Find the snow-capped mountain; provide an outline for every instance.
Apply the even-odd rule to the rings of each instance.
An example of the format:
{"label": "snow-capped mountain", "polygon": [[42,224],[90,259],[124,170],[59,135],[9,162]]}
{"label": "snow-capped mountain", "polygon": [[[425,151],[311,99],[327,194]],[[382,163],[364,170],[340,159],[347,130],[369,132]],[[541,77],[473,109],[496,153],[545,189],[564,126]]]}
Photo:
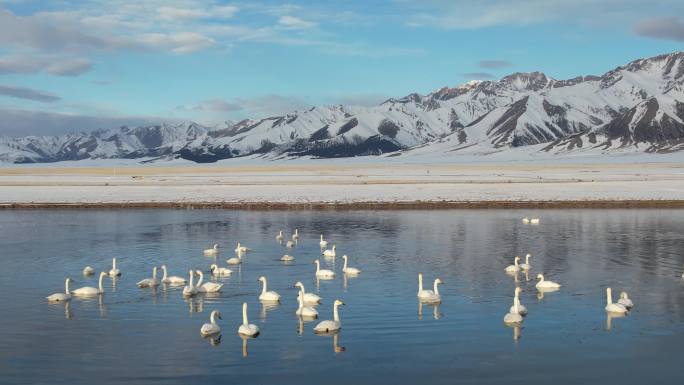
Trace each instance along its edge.
{"label": "snow-capped mountain", "polygon": [[629,148],[638,151],[672,151],[684,148],[684,51],[635,61],[598,76],[582,76],[567,80],[556,80],[540,72],[515,73],[496,81],[472,81],[453,88],[446,87],[425,95],[411,94],[399,99],[392,98],[374,107],[326,106],[258,120],[245,120],[216,127],[204,127],[195,123],[101,130],[86,134],[73,134],[55,137],[0,138],[0,161],[19,162],[45,162],[91,158],[180,157],[204,163],[254,153],[272,157],[297,156],[335,157],[378,154],[400,150],[441,152],[447,154],[475,147],[491,151],[503,151],[508,148],[548,143],[541,151],[561,153],[589,148],[604,150]]}

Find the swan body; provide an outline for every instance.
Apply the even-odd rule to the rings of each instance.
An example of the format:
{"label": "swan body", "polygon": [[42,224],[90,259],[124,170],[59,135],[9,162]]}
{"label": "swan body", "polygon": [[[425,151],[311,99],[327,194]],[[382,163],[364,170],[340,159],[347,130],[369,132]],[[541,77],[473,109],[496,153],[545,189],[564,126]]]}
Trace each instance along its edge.
{"label": "swan body", "polygon": [[295,242],[291,240],[288,240],[286,244],[286,247],[291,249],[295,247]]}
{"label": "swan body", "polygon": [[522,223],[524,224],[528,224],[530,223],[530,219],[527,217],[526,217],[522,219]]}
{"label": "swan body", "polygon": [[332,278],[335,276],[335,272],[331,270],[325,269],[320,269],[320,262],[317,258],[314,262],[315,265],[316,263],[316,271],[315,273],[316,277],[323,278]]}
{"label": "swan body", "polygon": [[335,257],[336,255],[336,245],[334,245],[333,244],[332,249],[327,249],[322,252],[322,255],[326,257]]}
{"label": "swan body", "polygon": [[143,279],[137,283],[137,286],[141,288],[150,287],[154,287],[158,285],[159,283],[157,280],[157,267],[155,266],[154,265],[153,270],[152,278]]}
{"label": "swan body", "polygon": [[249,324],[247,314],[247,303],[243,303],[243,321],[242,325],[238,328],[238,334],[249,337],[253,337],[259,334],[259,327],[253,324]]}
{"label": "swan body", "polygon": [[241,257],[238,254],[238,257],[233,257],[228,259],[226,262],[229,265],[238,265],[242,263]]}
{"label": "swan body", "polygon": [[520,259],[520,257],[519,256],[515,256],[514,260],[514,264],[506,267],[505,270],[508,273],[516,273],[520,271],[520,268],[518,262]]}
{"label": "swan body", "polygon": [[418,273],[418,292],[417,294],[418,298],[422,300],[434,296],[434,292],[433,290],[425,289],[423,287],[423,277],[422,273]]}
{"label": "swan body", "polygon": [[292,240],[298,240],[299,238],[299,236],[298,229],[295,229],[295,233],[292,236]]}
{"label": "swan body", "polygon": [[273,291],[268,291],[267,288],[267,281],[266,277],[262,276],[257,280],[263,284],[262,289],[262,291],[259,297],[260,302],[261,301],[270,302],[276,302],[280,300],[280,296],[277,292]]}
{"label": "swan body", "polygon": [[163,272],[162,282],[167,284],[176,285],[182,285],[186,284],[187,280],[183,278],[178,276],[168,276],[167,273],[167,269],[166,265],[162,265],[161,268]]}
{"label": "swan body", "polygon": [[90,266],[86,266],[83,270],[83,272],[82,272],[84,276],[89,276],[95,274],[95,269]]}
{"label": "swan body", "polygon": [[202,325],[200,332],[202,336],[207,336],[214,335],[220,333],[220,328],[216,322],[215,318],[222,319],[220,312],[216,310],[213,310],[210,315],[210,323],[206,323]]}
{"label": "swan body", "polygon": [[529,222],[532,225],[536,225],[540,224],[540,219],[538,218],[531,218]]}
{"label": "swan body", "polygon": [[200,276],[199,280],[197,284],[197,288],[198,292],[208,293],[212,293],[219,292],[221,289],[223,285],[218,283],[210,282],[203,283],[203,274],[201,270],[196,270],[196,273]]}
{"label": "swan body", "polygon": [[235,252],[239,254],[249,252],[247,251],[251,251],[251,249],[245,246],[241,246],[240,242],[238,240],[237,244],[237,248],[236,246]]}
{"label": "swan body", "polygon": [[99,277],[98,286],[97,288],[88,286],[80,288],[75,290],[71,293],[75,296],[92,296],[104,293],[103,284],[103,278],[108,274],[105,272],[101,272]]}
{"label": "swan body", "polygon": [[561,285],[555,282],[551,281],[546,281],[543,274],[539,273],[536,278],[540,281],[535,285],[536,288],[545,289],[557,289],[561,287]]}
{"label": "swan body", "polygon": [[531,258],[531,254],[527,253],[525,257],[525,263],[519,265],[519,267],[523,270],[529,270],[531,267],[529,260]]}
{"label": "swan body", "polygon": [[514,301],[514,305],[510,307],[509,313],[513,313],[516,306],[517,304],[517,311],[520,315],[524,316],[527,314],[527,310],[525,306],[520,303],[519,294],[522,290],[520,287],[516,287],[515,290]]}
{"label": "swan body", "polygon": [[440,278],[436,278],[433,285],[433,290],[425,290],[423,296],[419,298],[422,302],[431,303],[437,303],[441,302],[441,296],[438,290],[438,285],[442,284],[443,283]]}
{"label": "swan body", "polygon": [[298,308],[295,313],[296,315],[304,317],[310,317],[314,318],[318,317],[318,312],[315,308],[308,306],[304,306],[303,296],[303,292],[300,290],[297,297],[298,303]]}
{"label": "swan body", "polygon": [[302,294],[303,302],[309,304],[316,304],[320,303],[321,300],[320,296],[317,295],[313,293],[309,293],[305,292],[305,290],[304,286],[301,282],[297,282],[294,286],[300,289],[300,291]]}
{"label": "swan body", "polygon": [[65,302],[70,300],[71,298],[71,294],[69,288],[69,283],[73,281],[70,277],[65,280],[65,292],[63,293],[56,293],[51,295],[45,298],[50,302]]}
{"label": "swan body", "polygon": [[109,276],[113,277],[117,276],[121,276],[121,272],[117,267],[116,263],[116,259],[115,256],[112,260],[112,267],[109,272]]}
{"label": "swan body", "polygon": [[214,244],[212,248],[207,249],[203,250],[204,255],[216,255],[218,252],[218,244]]}
{"label": "swan body", "polygon": [[341,300],[337,299],[334,303],[333,308],[333,320],[327,320],[323,321],[316,325],[313,329],[315,333],[326,333],[336,331],[341,329],[341,324],[338,311],[338,307],[345,304]]}
{"label": "swan body", "polygon": [[629,298],[627,293],[623,291],[623,292],[620,293],[620,296],[618,300],[618,304],[622,305],[629,310],[630,309],[634,306],[634,305],[631,299]]}
{"label": "swan body", "polygon": [[323,235],[323,234],[320,235],[320,239],[319,246],[322,248],[324,248],[328,246],[328,241],[324,240]]}
{"label": "swan body", "polygon": [[276,237],[276,239],[278,242],[282,242],[283,238],[284,240],[283,232],[281,229]]}
{"label": "swan body", "polygon": [[606,288],[606,299],[607,303],[605,307],[605,310],[610,313],[625,314],[628,312],[627,308],[621,304],[612,302],[612,291],[610,287]]}
{"label": "swan body", "polygon": [[189,270],[189,284],[183,288],[183,293],[182,291],[183,296],[187,297],[194,296],[198,293],[198,289],[194,285],[194,275],[192,270]]}
{"label": "swan body", "polygon": [[352,275],[357,275],[361,273],[361,270],[357,268],[352,267],[348,267],[348,257],[347,255],[343,255],[342,257],[344,261],[344,265],[342,270],[345,274]]}
{"label": "swan body", "polygon": [[522,323],[523,319],[522,315],[520,314],[518,306],[516,301],[514,300],[512,311],[508,313],[504,316],[504,323],[509,324],[517,324]]}
{"label": "swan body", "polygon": [[279,259],[282,261],[293,261],[295,260],[294,256],[289,255],[285,254]]}
{"label": "swan body", "polygon": [[216,276],[228,276],[232,274],[232,270],[222,267],[218,267],[215,263],[210,266],[211,273]]}

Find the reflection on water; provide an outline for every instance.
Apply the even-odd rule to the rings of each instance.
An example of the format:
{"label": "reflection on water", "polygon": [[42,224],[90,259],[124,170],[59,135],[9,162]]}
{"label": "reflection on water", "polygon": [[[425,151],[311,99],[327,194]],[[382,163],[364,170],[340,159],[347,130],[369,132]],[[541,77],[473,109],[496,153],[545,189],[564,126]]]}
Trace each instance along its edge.
{"label": "reflection on water", "polygon": [[[61,383],[91,384],[94,377],[102,384],[157,382],[167,384],[237,383],[242,384],[397,383],[494,383],[545,384],[552,377],[555,384],[598,383],[668,383],[679,375],[681,347],[684,343],[684,285],[682,281],[684,210],[550,210],[530,213],[511,210],[421,211],[280,211],[259,212],[210,210],[56,210],[52,211],[0,211],[0,240],[4,275],[0,276],[0,291],[6,295],[0,339],[0,383],[42,383],[47,377]],[[211,277],[212,281],[225,284],[220,292],[182,299],[182,286],[162,285],[155,289],[139,289],[134,283],[148,276],[151,267],[166,264],[175,275],[195,268],[206,272],[212,263],[225,267],[237,240],[252,247],[229,277]],[[317,321],[295,317],[297,280],[322,297],[323,319],[329,319],[333,301],[340,297],[347,305],[341,315],[342,332],[322,337],[312,333]],[[113,255],[124,275],[104,281],[105,294],[54,305],[46,303],[45,296],[62,290],[66,276],[80,276],[78,286],[97,286],[97,276],[81,276],[83,266],[93,266],[97,272],[110,268]],[[416,273],[450,282],[441,292],[442,304],[420,304],[416,315]],[[604,312],[606,285],[633,293],[636,306],[625,319]],[[320,233],[337,245],[338,255],[353,255],[354,265],[364,271],[359,277],[345,276],[335,259],[321,257]],[[248,341],[237,336],[243,301],[260,308],[253,322],[262,329],[258,341]],[[529,312],[523,326],[502,326],[501,315],[509,310],[516,285]],[[222,336],[204,339],[197,334],[212,308],[223,312]],[[269,276],[269,287],[283,295],[280,304],[260,304],[257,277]],[[522,255],[532,253],[532,269],[510,276],[503,273],[514,255]],[[555,292],[537,290],[535,278],[540,271],[563,286]],[[273,238],[283,228],[287,240],[297,227],[301,236],[292,252]],[[333,280],[316,280],[314,260],[320,257],[322,268],[338,272]],[[540,226],[524,226],[519,218],[530,215],[542,217]],[[201,250],[219,242],[219,254],[206,258]],[[278,260],[284,253],[297,255],[289,265]]]}

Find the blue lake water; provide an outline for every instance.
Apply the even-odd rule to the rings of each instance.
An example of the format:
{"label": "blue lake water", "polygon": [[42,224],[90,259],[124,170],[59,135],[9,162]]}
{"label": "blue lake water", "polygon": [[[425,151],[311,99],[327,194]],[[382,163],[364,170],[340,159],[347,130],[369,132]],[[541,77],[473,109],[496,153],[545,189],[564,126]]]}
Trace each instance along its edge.
{"label": "blue lake water", "polygon": [[[508,210],[370,211],[83,210],[37,210],[33,211],[0,211],[0,291],[4,296],[0,333],[0,383],[128,384],[133,383],[188,384],[224,383],[245,384],[479,384],[502,383],[514,384],[675,383],[681,375],[681,352],[684,347],[684,281],[681,277],[684,260],[684,210],[547,210],[535,212]],[[218,265],[225,266],[238,240],[253,249],[230,277],[217,279],[224,284],[221,294],[184,299],[180,287],[138,288],[136,282],[151,275],[151,266],[167,264],[170,274],[186,276],[189,268],[207,270],[215,258],[204,256],[201,250],[219,243]],[[296,315],[296,280],[323,298],[319,320],[332,318],[332,303],[337,297],[347,304],[340,309],[343,330],[335,336],[316,336],[312,330],[317,321],[301,324]],[[107,271],[114,255],[124,275],[115,280],[105,278],[105,295],[86,300],[75,298],[68,304],[48,304],[44,296],[63,290],[65,277],[76,279],[72,287],[97,286],[97,276],[84,277],[81,272],[86,265]],[[626,318],[608,319],[605,310],[605,287],[610,285],[615,294],[627,290],[637,306]],[[313,261],[320,256],[319,233],[337,245],[338,256],[334,262],[321,257],[322,267],[338,272],[334,280],[316,282]],[[427,287],[436,276],[443,280],[441,306],[419,305],[416,296],[418,271],[425,274]],[[510,306],[516,284],[523,288],[521,300],[530,312],[520,328],[506,327],[502,321]],[[245,341],[237,335],[243,301],[248,303],[250,320],[262,329],[259,338]],[[215,308],[223,313],[221,341],[201,338],[199,331]],[[519,273],[517,280],[503,272],[514,256],[532,253],[530,279]],[[258,300],[262,274],[282,297],[278,307],[264,307]],[[540,295],[534,287],[538,271],[564,286],[557,292]],[[291,252],[274,240],[280,228],[289,236],[297,227],[302,237]],[[361,276],[344,279],[341,254],[350,255],[350,265],[362,269]],[[541,217],[541,226],[525,225],[519,220],[530,213]],[[285,253],[296,256],[294,263],[286,264],[278,260]]]}

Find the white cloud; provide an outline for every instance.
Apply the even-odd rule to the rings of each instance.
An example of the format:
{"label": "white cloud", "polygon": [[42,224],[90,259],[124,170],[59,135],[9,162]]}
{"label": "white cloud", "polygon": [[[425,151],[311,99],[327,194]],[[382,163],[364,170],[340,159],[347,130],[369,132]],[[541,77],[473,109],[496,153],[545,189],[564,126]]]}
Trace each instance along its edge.
{"label": "white cloud", "polygon": [[17,55],[0,57],[0,74],[27,74],[43,72],[58,76],[76,76],[92,70],[92,63],[89,59],[76,57],[77,58],[63,57],[51,55],[46,56],[37,54],[29,55]]}
{"label": "white cloud", "polygon": [[312,28],[317,26],[317,22],[307,21],[302,19],[294,16],[285,15],[280,17],[278,21],[279,25],[284,28],[293,29],[305,29]]}
{"label": "white cloud", "polygon": [[172,34],[158,33],[152,33],[141,35],[140,40],[147,46],[162,50],[167,49],[174,53],[181,54],[195,52],[211,46],[215,44],[215,40],[201,34],[194,32],[181,32]]}
{"label": "white cloud", "polygon": [[663,17],[659,18],[651,18],[643,20],[637,23],[634,28],[634,32],[639,35],[653,38],[680,41],[684,41],[684,22],[677,17]]}
{"label": "white cloud", "polygon": [[227,19],[231,18],[238,12],[238,8],[235,6],[215,6],[207,8],[181,8],[169,6],[163,6],[157,10],[160,19],[168,21],[174,21],[192,19],[199,19],[210,18]]}
{"label": "white cloud", "polygon": [[53,94],[46,92],[29,88],[12,86],[0,85],[0,96],[3,96],[15,98],[35,101],[42,102],[55,102],[61,100],[61,98]]}
{"label": "white cloud", "polygon": [[75,76],[90,71],[92,67],[92,63],[89,59],[81,58],[74,59],[69,59],[55,62],[49,65],[45,69],[45,71],[53,75],[62,76]]}

